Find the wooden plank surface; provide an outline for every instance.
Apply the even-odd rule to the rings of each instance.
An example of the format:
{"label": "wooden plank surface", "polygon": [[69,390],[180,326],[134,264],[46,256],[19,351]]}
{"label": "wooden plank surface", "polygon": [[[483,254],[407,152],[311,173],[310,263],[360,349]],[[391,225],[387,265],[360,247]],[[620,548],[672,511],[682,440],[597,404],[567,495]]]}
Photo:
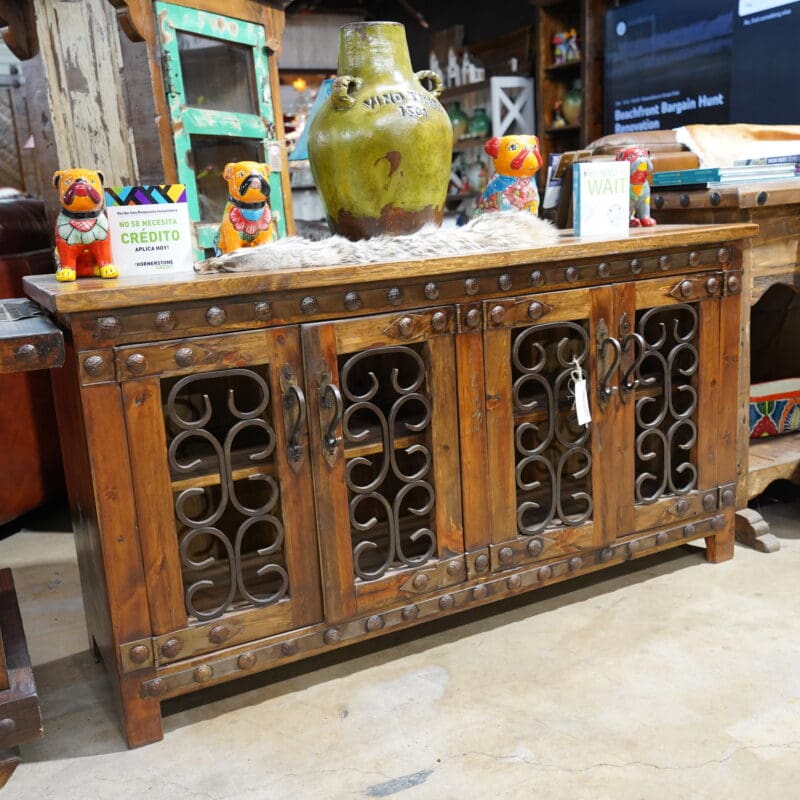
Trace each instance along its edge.
{"label": "wooden plank surface", "polygon": [[800,433],[750,440],[748,481],[747,486],[747,499],[751,499],[764,491],[773,480],[784,479],[800,484]]}
{"label": "wooden plank surface", "polygon": [[753,224],[720,224],[703,226],[681,226],[663,225],[634,231],[625,238],[601,240],[576,238],[570,231],[561,232],[559,241],[551,246],[525,250],[502,250],[498,252],[366,265],[349,264],[299,269],[291,268],[246,273],[206,274],[121,277],[113,281],[89,278],[67,284],[57,282],[53,276],[27,276],[24,281],[26,293],[47,310],[63,314],[150,304],[228,297],[237,295],[319,287],[352,285],[391,280],[408,280],[468,272],[473,275],[492,268],[599,257],[610,253],[623,254],[661,248],[684,248],[754,236],[758,229]]}

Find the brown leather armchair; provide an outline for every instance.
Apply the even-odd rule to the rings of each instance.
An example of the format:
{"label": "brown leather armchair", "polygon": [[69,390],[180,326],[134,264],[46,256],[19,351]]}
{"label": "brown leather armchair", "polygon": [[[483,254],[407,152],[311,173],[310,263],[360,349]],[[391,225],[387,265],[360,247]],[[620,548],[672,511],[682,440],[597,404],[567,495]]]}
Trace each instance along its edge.
{"label": "brown leather armchair", "polygon": [[[0,525],[5,523],[63,493],[63,476],[58,435],[52,398],[49,374],[46,370],[13,374],[0,374]],[[42,201],[10,189],[0,189],[0,298],[23,297],[22,278],[26,275],[54,272],[54,266],[50,232]]]}

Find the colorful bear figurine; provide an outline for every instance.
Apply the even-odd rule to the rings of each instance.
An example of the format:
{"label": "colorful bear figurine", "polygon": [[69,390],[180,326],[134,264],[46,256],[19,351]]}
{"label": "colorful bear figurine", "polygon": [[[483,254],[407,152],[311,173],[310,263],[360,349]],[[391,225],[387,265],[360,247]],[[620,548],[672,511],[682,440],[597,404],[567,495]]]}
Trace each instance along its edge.
{"label": "colorful bear figurine", "polygon": [[501,137],[493,137],[484,144],[484,151],[493,158],[496,173],[488,184],[477,204],[476,214],[493,211],[514,210],[526,211],[536,215],[539,207],[539,193],[533,176],[543,164],[538,138],[532,135],[508,135]]}
{"label": "colorful bear figurine", "polygon": [[650,215],[650,181],[653,171],[653,166],[650,153],[645,147],[631,147],[618,150],[616,161],[628,161],[630,165],[630,227],[648,226],[654,226],[658,223]]}
{"label": "colorful bear figurine", "polygon": [[53,184],[59,191],[61,210],[57,218],[55,230],[56,258],[57,269],[55,279],[64,282],[74,281],[77,277],[90,276],[105,278],[116,278],[119,272],[112,262],[111,248],[105,206],[102,172],[83,169],[57,170],[53,177]]}
{"label": "colorful bear figurine", "polygon": [[219,231],[218,244],[219,251],[224,254],[236,251],[244,247],[253,247],[272,241],[274,237],[273,219],[269,202],[270,191],[269,180],[270,171],[267,164],[249,161],[227,163],[223,172],[223,177],[228,183],[228,197]]}

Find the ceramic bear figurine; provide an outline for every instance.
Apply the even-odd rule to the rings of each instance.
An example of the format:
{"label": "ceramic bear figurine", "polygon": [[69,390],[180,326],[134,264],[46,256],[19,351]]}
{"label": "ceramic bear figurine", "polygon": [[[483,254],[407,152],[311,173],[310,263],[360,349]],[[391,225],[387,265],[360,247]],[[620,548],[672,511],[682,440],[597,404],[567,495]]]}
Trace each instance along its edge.
{"label": "ceramic bear figurine", "polygon": [[270,193],[269,178],[270,171],[267,164],[249,161],[227,163],[223,172],[223,177],[228,183],[228,197],[219,231],[218,248],[221,253],[230,253],[245,247],[253,247],[270,242],[274,239],[274,226],[269,200]]}
{"label": "ceramic bear figurine", "polygon": [[537,214],[539,206],[539,196],[537,187],[533,177],[542,165],[538,137],[531,135],[508,135],[501,137],[493,137],[485,143],[484,150],[493,160],[496,173],[491,179],[478,202],[476,213],[509,210],[519,210]]}
{"label": "ceramic bear figurine", "polygon": [[119,272],[112,262],[111,248],[105,206],[102,172],[77,168],[55,171],[52,184],[59,190],[61,209],[56,221],[55,234],[57,272],[55,276],[58,281],[68,282],[82,276],[92,276],[104,278],[116,278]]}
{"label": "ceramic bear figurine", "polygon": [[643,147],[631,147],[618,150],[616,161],[628,161],[630,165],[630,227],[649,226],[658,224],[650,215],[650,181],[653,171],[653,166],[649,151]]}

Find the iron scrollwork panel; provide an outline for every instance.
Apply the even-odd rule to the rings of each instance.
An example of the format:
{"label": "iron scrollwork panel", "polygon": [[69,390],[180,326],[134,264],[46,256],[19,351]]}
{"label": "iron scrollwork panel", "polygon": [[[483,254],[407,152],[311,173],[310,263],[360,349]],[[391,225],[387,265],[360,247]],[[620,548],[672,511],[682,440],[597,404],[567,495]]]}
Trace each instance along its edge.
{"label": "iron scrollwork panel", "polygon": [[387,346],[359,352],[340,359],[341,399],[331,396],[341,415],[345,454],[345,479],[348,495],[354,574],[363,581],[378,580],[392,568],[418,567],[433,559],[437,552],[437,540],[432,519],[436,496],[432,480],[432,455],[429,444],[432,408],[428,393],[428,376],[425,362],[418,350],[410,346]]}
{"label": "iron scrollwork panel", "polygon": [[589,426],[578,424],[575,410],[574,377],[576,370],[585,374],[589,349],[589,338],[586,328],[577,322],[552,322],[532,326],[516,332],[511,351],[513,384],[512,393],[516,460],[515,477],[517,496],[517,530],[520,535],[533,535],[552,527],[575,527],[589,520],[594,509],[590,486],[592,463]]}
{"label": "iron scrollwork panel", "polygon": [[[177,485],[174,495],[175,515],[179,523],[179,548],[185,588],[184,598],[188,614],[202,621],[217,618],[235,605],[262,607],[275,603],[288,594],[289,577],[282,560],[285,533],[280,514],[280,488],[273,473],[277,435],[269,415],[270,389],[265,377],[251,369],[230,369],[183,377],[170,387],[164,408],[168,439],[168,464]],[[302,409],[302,393],[297,392],[291,405]]]}
{"label": "iron scrollwork panel", "polygon": [[699,322],[697,308],[689,303],[647,309],[638,315],[636,344],[641,348],[635,360],[636,397],[635,404],[636,435],[635,444],[636,465],[635,484],[635,500],[641,504],[653,504],[665,495],[684,495],[696,487],[698,474],[693,452],[697,439],[696,413],[698,405],[698,394],[694,383],[700,367],[698,346]]}

